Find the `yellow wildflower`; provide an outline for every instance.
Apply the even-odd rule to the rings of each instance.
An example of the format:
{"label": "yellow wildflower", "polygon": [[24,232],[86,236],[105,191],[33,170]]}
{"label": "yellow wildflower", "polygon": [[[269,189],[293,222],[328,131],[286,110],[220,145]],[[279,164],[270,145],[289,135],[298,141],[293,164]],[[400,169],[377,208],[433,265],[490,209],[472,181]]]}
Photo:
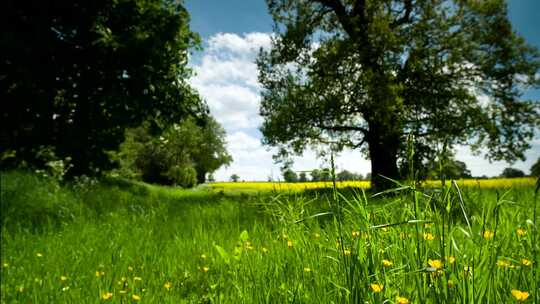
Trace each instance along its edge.
{"label": "yellow wildflower", "polygon": [[399,304],[408,304],[410,303],[408,299],[404,297],[396,296],[396,303]]}
{"label": "yellow wildflower", "polygon": [[204,272],[205,273],[209,271],[211,269],[209,267],[205,266],[203,268],[202,266],[202,270],[201,268],[202,272]]}
{"label": "yellow wildflower", "polygon": [[128,266],[128,271],[132,272],[134,269],[132,266]]}
{"label": "yellow wildflower", "polygon": [[307,273],[311,272],[311,269],[309,267],[305,267],[304,270],[304,272],[308,272]]}
{"label": "yellow wildflower", "polygon": [[66,286],[62,288],[62,291],[67,291],[71,288],[68,286]]}
{"label": "yellow wildflower", "polygon": [[95,273],[96,277],[100,277],[104,275],[106,273],[103,271],[96,271]]}
{"label": "yellow wildflower", "polygon": [[529,293],[525,291],[521,291],[516,289],[512,289],[511,292],[514,297],[520,302],[522,302],[526,300],[529,296]]}
{"label": "yellow wildflower", "polygon": [[386,232],[390,229],[387,227],[383,227],[380,229],[384,232]]}
{"label": "yellow wildflower", "polygon": [[455,258],[454,256],[448,256],[447,258],[446,256],[446,261],[448,261],[448,263],[453,264],[454,264],[456,259]]}
{"label": "yellow wildflower", "polygon": [[518,228],[516,231],[517,235],[521,237],[526,235],[527,233],[527,231],[521,228]]}
{"label": "yellow wildflower", "polygon": [[294,247],[293,246],[293,241],[292,240],[288,240],[287,242],[287,246],[290,248]]}
{"label": "yellow wildflower", "polygon": [[530,260],[526,259],[522,259],[521,261],[524,266],[531,266],[532,264],[532,262]]}
{"label": "yellow wildflower", "polygon": [[320,234],[318,233],[314,233],[313,236],[315,239],[319,239],[320,238]]}
{"label": "yellow wildflower", "polygon": [[18,288],[18,292],[23,293],[25,290],[24,286],[21,286]]}
{"label": "yellow wildflower", "polygon": [[263,253],[267,253],[268,251],[268,249],[264,247],[262,247],[261,250]]}
{"label": "yellow wildflower", "polygon": [[351,255],[351,251],[347,249],[344,249],[343,252],[344,256],[350,256]]}
{"label": "yellow wildflower", "polygon": [[503,268],[507,268],[511,267],[511,266],[510,262],[502,260],[498,260],[496,263],[497,266]]}
{"label": "yellow wildflower", "polygon": [[43,254],[38,252],[37,254],[36,252],[36,257],[40,257],[39,258],[43,257]]}
{"label": "yellow wildflower", "polygon": [[61,276],[60,279],[60,281],[64,282],[68,280],[67,276]]}
{"label": "yellow wildflower", "polygon": [[429,259],[428,261],[428,265],[433,268],[437,270],[442,268],[443,267],[443,263],[439,259],[433,260]]}
{"label": "yellow wildflower", "polygon": [[168,290],[170,290],[172,288],[172,284],[171,282],[167,282],[164,284],[164,288]]}
{"label": "yellow wildflower", "polygon": [[352,237],[355,238],[361,237],[360,236],[360,232],[358,231],[352,231]]}
{"label": "yellow wildflower", "polygon": [[433,234],[429,233],[424,233],[423,237],[424,237],[425,240],[430,241],[434,240],[435,236],[434,238]]}
{"label": "yellow wildflower", "polygon": [[385,259],[383,259],[382,263],[384,267],[389,267],[393,266],[393,262]]}
{"label": "yellow wildflower", "polygon": [[200,258],[202,259],[206,259],[208,257],[204,254],[201,254]]}
{"label": "yellow wildflower", "polygon": [[132,300],[135,301],[140,301],[141,299],[141,297],[135,294],[132,295]]}
{"label": "yellow wildflower", "polygon": [[101,297],[102,301],[103,299],[104,301],[109,300],[113,297],[113,293],[109,292],[105,292],[107,293],[103,293]]}
{"label": "yellow wildflower", "polygon": [[136,281],[142,281],[142,278],[140,277],[134,277],[133,280]]}
{"label": "yellow wildflower", "polygon": [[372,283],[371,285],[370,283],[370,288],[374,293],[378,293],[382,291],[384,287],[384,285],[380,284]]}
{"label": "yellow wildflower", "polygon": [[495,233],[493,231],[487,230],[485,232],[484,230],[483,237],[486,239],[490,239],[494,237]]}

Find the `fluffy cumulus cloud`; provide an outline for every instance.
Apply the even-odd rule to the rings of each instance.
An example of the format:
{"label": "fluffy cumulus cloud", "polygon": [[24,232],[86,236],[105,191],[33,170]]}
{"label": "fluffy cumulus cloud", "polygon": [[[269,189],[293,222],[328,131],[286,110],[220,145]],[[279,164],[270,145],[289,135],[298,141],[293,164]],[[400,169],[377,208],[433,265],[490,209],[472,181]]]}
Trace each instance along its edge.
{"label": "fluffy cumulus cloud", "polygon": [[[279,166],[274,164],[272,155],[275,151],[269,149],[261,144],[261,135],[258,129],[262,121],[259,114],[260,96],[260,86],[257,80],[258,74],[255,60],[261,48],[268,49],[271,44],[271,33],[249,33],[241,35],[233,33],[220,33],[206,39],[203,52],[196,54],[192,64],[195,74],[190,83],[196,88],[209,105],[211,113],[222,125],[227,132],[228,149],[234,159],[233,163],[227,168],[221,168],[214,176],[219,180],[228,180],[233,173],[238,174],[242,180],[266,180],[270,177],[275,180],[279,179],[280,173]],[[480,156],[473,156],[467,147],[457,147],[457,158],[466,162],[474,175],[498,175],[508,164],[501,162],[491,164]],[[357,151],[348,150],[341,153],[335,161],[338,168],[365,174],[370,171],[370,163]],[[316,152],[308,151],[301,157],[294,158],[294,169],[300,171],[321,167],[325,165],[325,161],[317,158]],[[537,140],[527,154],[527,162],[518,162],[515,166],[527,172],[532,164],[540,155],[540,144]]]}
{"label": "fluffy cumulus cloud", "polygon": [[195,74],[190,83],[196,88],[209,105],[211,113],[226,130],[227,134],[228,149],[234,159],[233,163],[227,168],[220,169],[215,175],[218,180],[226,180],[234,173],[246,180],[266,180],[272,169],[272,153],[262,146],[258,129],[262,120],[258,113],[260,101],[257,67],[255,63],[256,56],[261,48],[270,48],[271,34],[263,33],[250,33],[243,35],[228,33],[220,33],[211,37],[205,42],[204,51],[195,58],[193,67]]}

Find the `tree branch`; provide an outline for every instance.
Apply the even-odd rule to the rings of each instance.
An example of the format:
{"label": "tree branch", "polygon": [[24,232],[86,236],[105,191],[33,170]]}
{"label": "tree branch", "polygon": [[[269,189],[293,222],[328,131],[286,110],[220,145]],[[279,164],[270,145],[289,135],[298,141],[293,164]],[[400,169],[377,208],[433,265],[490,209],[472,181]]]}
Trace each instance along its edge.
{"label": "tree branch", "polygon": [[354,25],[351,23],[351,19],[345,7],[340,0],[311,0],[311,2],[315,2],[327,7],[331,8],[336,15],[340,23],[345,31],[352,37],[356,37],[356,33]]}
{"label": "tree branch", "polygon": [[410,16],[413,8],[412,1],[413,0],[404,0],[405,11],[404,15],[400,18],[396,19],[393,23],[392,21],[391,27],[394,28],[400,25],[410,22]]}

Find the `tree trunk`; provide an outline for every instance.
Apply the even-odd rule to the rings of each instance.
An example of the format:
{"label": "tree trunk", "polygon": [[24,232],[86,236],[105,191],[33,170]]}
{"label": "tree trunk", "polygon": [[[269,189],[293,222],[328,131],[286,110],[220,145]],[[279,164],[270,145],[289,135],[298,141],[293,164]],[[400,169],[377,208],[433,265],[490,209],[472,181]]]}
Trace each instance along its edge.
{"label": "tree trunk", "polygon": [[195,171],[197,172],[197,183],[200,184],[201,184],[205,183],[206,179],[206,172],[205,172],[201,170],[199,170]]}
{"label": "tree trunk", "polygon": [[370,125],[370,129],[367,138],[366,137],[369,147],[369,152],[371,163],[371,190],[375,193],[396,187],[396,184],[386,178],[398,179],[399,175],[397,164],[397,156],[399,147],[400,139],[399,133],[388,129]]}

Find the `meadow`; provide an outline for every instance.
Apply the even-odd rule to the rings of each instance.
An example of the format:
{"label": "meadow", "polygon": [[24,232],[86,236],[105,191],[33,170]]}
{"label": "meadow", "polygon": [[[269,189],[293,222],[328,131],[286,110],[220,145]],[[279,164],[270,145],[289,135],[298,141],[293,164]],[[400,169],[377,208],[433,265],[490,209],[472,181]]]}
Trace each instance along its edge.
{"label": "meadow", "polygon": [[539,303],[539,262],[538,210],[534,179],[473,181],[415,186],[400,183],[392,193],[372,196],[366,185],[338,184],[332,189],[331,184],[293,185],[262,183],[215,183],[188,190],[155,186],[118,179],[84,180],[60,184],[56,180],[25,172],[1,172],[1,303],[385,303]]}

